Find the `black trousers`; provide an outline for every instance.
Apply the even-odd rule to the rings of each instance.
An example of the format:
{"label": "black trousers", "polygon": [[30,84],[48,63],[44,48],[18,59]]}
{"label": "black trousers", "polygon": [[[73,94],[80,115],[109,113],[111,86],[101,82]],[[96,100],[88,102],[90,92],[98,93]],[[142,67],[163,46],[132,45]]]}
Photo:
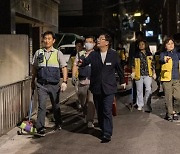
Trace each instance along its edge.
{"label": "black trousers", "polygon": [[133,79],[132,92],[132,96],[133,104],[136,104],[137,94],[137,90],[135,80]]}
{"label": "black trousers", "polygon": [[56,125],[62,123],[61,117],[61,113],[60,106],[59,102],[60,88],[59,84],[55,85],[49,85],[51,84],[43,85],[42,85],[38,83],[37,85],[38,99],[38,112],[37,117],[36,128],[39,129],[45,126],[46,107],[46,101],[49,96],[51,101],[51,102]]}
{"label": "black trousers", "polygon": [[114,94],[107,95],[103,94],[93,94],[94,103],[97,111],[98,121],[100,127],[103,133],[103,135],[112,136],[113,127],[112,116],[112,106],[114,98]]}

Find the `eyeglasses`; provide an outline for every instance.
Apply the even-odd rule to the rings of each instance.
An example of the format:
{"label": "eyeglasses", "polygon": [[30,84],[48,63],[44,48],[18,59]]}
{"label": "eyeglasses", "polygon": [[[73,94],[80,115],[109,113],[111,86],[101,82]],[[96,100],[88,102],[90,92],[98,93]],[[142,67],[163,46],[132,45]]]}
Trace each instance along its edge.
{"label": "eyeglasses", "polygon": [[103,40],[107,40],[104,38],[100,38],[102,37],[96,39],[102,41]]}

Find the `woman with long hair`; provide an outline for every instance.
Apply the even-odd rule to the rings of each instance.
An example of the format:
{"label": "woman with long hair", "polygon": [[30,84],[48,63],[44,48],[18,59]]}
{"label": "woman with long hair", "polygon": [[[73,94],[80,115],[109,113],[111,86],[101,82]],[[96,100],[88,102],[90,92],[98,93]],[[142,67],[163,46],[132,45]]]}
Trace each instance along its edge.
{"label": "woman with long hair", "polygon": [[[138,105],[138,109],[139,111],[143,110],[147,112],[151,112],[152,111],[151,104],[151,97],[152,89],[151,91],[152,83],[152,76],[155,80],[156,77],[153,60],[153,56],[149,49],[148,42],[147,44],[146,40],[141,40],[138,44],[139,51],[136,54],[133,62],[132,73],[131,75],[133,79],[135,79],[136,86],[137,90],[137,95],[136,104]],[[143,83],[145,86],[145,95],[143,98]],[[145,100],[144,102],[144,98],[145,96]]]}

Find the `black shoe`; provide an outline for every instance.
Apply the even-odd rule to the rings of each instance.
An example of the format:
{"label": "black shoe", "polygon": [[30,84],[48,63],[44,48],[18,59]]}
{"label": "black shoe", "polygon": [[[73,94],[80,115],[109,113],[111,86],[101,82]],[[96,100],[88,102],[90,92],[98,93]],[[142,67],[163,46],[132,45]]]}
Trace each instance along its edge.
{"label": "black shoe", "polygon": [[36,131],[38,132],[34,134],[34,136],[41,137],[45,137],[45,130],[43,126],[42,128],[41,128]]}
{"label": "black shoe", "polygon": [[173,122],[173,117],[168,117],[168,119],[167,120],[171,122]]}
{"label": "black shoe", "polygon": [[137,104],[133,104],[133,107],[136,109],[138,109],[138,105]]}
{"label": "black shoe", "polygon": [[147,110],[144,111],[147,113],[151,113],[153,111]]}
{"label": "black shoe", "polygon": [[179,120],[179,118],[177,114],[175,114],[177,113],[173,114],[173,120]]}
{"label": "black shoe", "polygon": [[149,104],[147,108],[145,111],[147,113],[151,113],[152,112],[152,108]]}
{"label": "black shoe", "polygon": [[46,127],[42,127],[43,130],[46,131]]}
{"label": "black shoe", "polygon": [[160,92],[156,95],[160,97],[165,96],[165,94],[162,90],[162,92]]}
{"label": "black shoe", "polygon": [[107,143],[111,141],[111,137],[109,136],[104,135],[101,140],[101,143]]}
{"label": "black shoe", "polygon": [[54,126],[54,130],[61,130],[62,129],[60,124]]}
{"label": "black shoe", "polygon": [[167,113],[164,119],[169,121],[172,122],[173,122],[173,116],[168,116]]}

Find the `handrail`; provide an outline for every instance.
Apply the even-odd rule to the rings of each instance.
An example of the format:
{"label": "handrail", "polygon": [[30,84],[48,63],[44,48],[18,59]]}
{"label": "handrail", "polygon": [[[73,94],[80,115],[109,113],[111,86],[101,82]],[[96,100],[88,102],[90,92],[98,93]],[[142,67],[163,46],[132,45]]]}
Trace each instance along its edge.
{"label": "handrail", "polygon": [[25,79],[20,81],[19,81],[9,84],[1,86],[0,85],[0,89],[5,87],[9,86],[20,83],[24,81],[28,80],[32,78],[32,76],[29,76],[25,77]]}

